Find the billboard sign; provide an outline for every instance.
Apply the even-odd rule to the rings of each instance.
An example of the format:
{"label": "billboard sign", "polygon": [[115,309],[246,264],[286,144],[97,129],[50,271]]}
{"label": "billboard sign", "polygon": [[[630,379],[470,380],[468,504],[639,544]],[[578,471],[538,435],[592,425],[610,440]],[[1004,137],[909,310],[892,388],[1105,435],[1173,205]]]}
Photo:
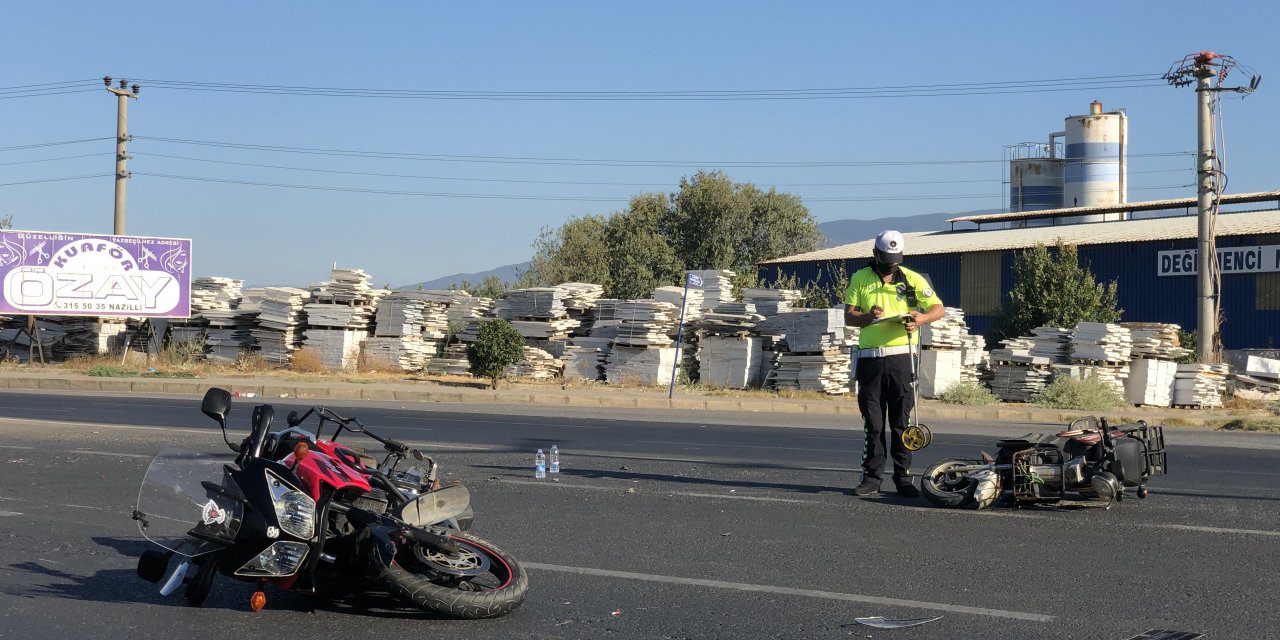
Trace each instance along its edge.
{"label": "billboard sign", "polygon": [[[1280,272],[1280,244],[1267,246],[1231,247],[1217,249],[1219,268],[1222,274]],[[1194,249],[1159,251],[1157,259],[1157,276],[1174,276],[1195,275],[1198,271],[1197,258],[1198,251]]]}
{"label": "billboard sign", "polygon": [[191,240],[181,239],[9,230],[0,232],[0,314],[61,316],[186,318],[190,316]]}

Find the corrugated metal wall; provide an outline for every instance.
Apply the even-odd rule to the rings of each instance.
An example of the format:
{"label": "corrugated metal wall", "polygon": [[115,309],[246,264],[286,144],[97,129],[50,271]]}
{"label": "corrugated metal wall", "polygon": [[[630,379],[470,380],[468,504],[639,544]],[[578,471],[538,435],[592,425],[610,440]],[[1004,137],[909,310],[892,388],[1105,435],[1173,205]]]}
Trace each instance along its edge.
{"label": "corrugated metal wall", "polygon": [[[1087,262],[1100,282],[1117,281],[1122,320],[1175,323],[1188,330],[1196,328],[1196,276],[1157,276],[1158,251],[1195,248],[1195,240],[1187,240],[1084,246],[1079,251],[1082,262]],[[1280,310],[1257,310],[1256,302],[1259,283],[1257,274],[1227,274],[1222,279],[1223,346],[1229,349],[1280,347]],[[909,268],[926,274],[947,306],[959,306],[963,257],[960,253],[923,256],[907,256],[904,264]],[[759,272],[761,277],[773,281],[778,267],[784,276],[795,275],[801,284],[817,280],[821,286],[831,286],[835,263],[797,263],[772,266]],[[1219,247],[1280,244],[1280,235],[1220,237]],[[1004,251],[1001,260],[1002,292],[1007,293],[1013,286],[1014,251]],[[965,314],[972,333],[983,333],[990,327],[993,317]],[[866,265],[866,260],[844,261],[844,267],[849,274]]]}

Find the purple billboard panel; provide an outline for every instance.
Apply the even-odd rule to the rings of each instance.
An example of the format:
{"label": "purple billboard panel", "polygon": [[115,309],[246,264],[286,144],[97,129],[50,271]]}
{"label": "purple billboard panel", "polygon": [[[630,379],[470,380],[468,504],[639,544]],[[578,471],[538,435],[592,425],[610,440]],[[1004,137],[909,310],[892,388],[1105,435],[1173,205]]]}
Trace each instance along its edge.
{"label": "purple billboard panel", "polygon": [[0,232],[0,314],[20,315],[185,318],[190,317],[191,239],[179,239],[9,230]]}

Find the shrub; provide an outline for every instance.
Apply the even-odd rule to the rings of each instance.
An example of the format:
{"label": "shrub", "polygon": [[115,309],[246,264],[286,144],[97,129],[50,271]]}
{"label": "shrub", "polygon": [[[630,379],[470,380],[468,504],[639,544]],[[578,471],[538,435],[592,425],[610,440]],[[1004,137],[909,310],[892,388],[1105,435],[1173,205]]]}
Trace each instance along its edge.
{"label": "shrub", "polygon": [[1115,408],[1126,404],[1123,394],[1107,383],[1096,377],[1089,376],[1083,379],[1060,377],[1044,389],[1036,400],[1037,404],[1053,408],[1064,409],[1099,410]]}
{"label": "shrub", "polygon": [[492,387],[496,390],[499,380],[507,375],[507,368],[524,360],[523,352],[524,340],[520,333],[509,323],[501,318],[480,322],[476,341],[468,346],[466,351],[471,373],[476,376],[490,378]]}
{"label": "shrub", "polygon": [[313,348],[303,348],[293,352],[290,364],[290,368],[295,371],[302,373],[324,373],[329,370],[324,366],[319,352]]}
{"label": "shrub", "polygon": [[946,389],[939,397],[942,402],[950,404],[973,405],[987,405],[996,404],[1000,401],[985,387],[977,383],[969,382],[957,382]]}

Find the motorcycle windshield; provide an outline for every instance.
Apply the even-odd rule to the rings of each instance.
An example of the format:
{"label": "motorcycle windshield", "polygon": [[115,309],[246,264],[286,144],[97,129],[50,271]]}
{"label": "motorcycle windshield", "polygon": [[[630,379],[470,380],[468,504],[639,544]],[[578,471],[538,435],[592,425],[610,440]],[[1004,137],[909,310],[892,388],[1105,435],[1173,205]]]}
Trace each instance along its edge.
{"label": "motorcycle windshield", "polygon": [[224,467],[225,461],[209,455],[174,449],[162,451],[153,459],[142,482],[134,514],[141,533],[148,540],[179,555],[193,557],[208,553],[233,543],[243,518],[243,504],[201,484],[231,488],[237,494],[239,489]]}

